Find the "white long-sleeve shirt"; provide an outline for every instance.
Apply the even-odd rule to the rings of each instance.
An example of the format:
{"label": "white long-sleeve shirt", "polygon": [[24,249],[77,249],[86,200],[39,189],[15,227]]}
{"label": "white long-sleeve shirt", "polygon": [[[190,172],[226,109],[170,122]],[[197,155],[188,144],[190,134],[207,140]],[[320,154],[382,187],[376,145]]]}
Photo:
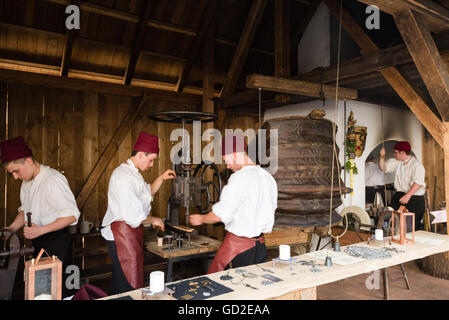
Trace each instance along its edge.
{"label": "white long-sleeve shirt", "polygon": [[407,161],[399,161],[393,158],[388,160],[386,163],[386,173],[395,172],[394,185],[395,190],[401,192],[407,193],[410,189],[414,183],[415,183],[421,186],[415,193],[414,195],[419,196],[424,195],[426,186],[425,179],[425,169],[421,163],[414,157],[412,155]]}
{"label": "white long-sleeve shirt", "polygon": [[58,218],[74,216],[76,220],[72,225],[77,224],[80,213],[76,203],[75,198],[70,188],[66,177],[58,171],[41,164],[39,174],[30,181],[23,181],[21,186],[20,193],[21,206],[18,211],[24,211],[25,223],[27,222],[27,218],[26,213],[31,212],[31,222],[41,226],[47,225],[53,222]]}
{"label": "white long-sleeve shirt", "polygon": [[115,221],[124,221],[133,228],[138,227],[147,217],[150,211],[152,198],[151,191],[151,186],[145,182],[139,171],[129,158],[126,162],[122,164],[114,170],[109,181],[108,194],[108,205],[106,213],[103,219],[101,232],[103,237],[109,241],[114,241],[113,233],[110,227],[111,223]]}
{"label": "white long-sleeve shirt", "polygon": [[258,166],[244,166],[231,175],[227,185],[223,188],[219,201],[212,206],[212,210],[215,215],[219,217],[224,224],[226,230],[238,236],[249,237],[253,237],[257,236],[261,233],[271,233],[274,223],[275,211],[277,207],[277,185],[275,179],[265,170]]}

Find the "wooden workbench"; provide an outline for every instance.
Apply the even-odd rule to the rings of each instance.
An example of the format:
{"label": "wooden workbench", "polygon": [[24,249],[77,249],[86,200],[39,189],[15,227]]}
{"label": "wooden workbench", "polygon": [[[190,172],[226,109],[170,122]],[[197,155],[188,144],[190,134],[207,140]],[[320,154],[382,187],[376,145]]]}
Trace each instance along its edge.
{"label": "wooden workbench", "polygon": [[173,263],[187,260],[200,257],[207,256],[216,252],[220,246],[222,242],[202,235],[197,235],[196,237],[192,237],[190,247],[188,247],[188,240],[183,239],[182,249],[177,248],[168,250],[164,250],[165,246],[157,246],[157,241],[149,241],[145,243],[145,249],[150,252],[168,260],[166,276],[166,282],[171,281],[171,277],[173,268]]}
{"label": "wooden workbench", "polygon": [[[322,285],[381,269],[397,265],[439,253],[449,251],[449,236],[419,231],[415,236],[440,241],[442,242],[438,244],[425,244],[417,241],[412,245],[400,245],[393,242],[392,247],[405,252],[393,253],[391,258],[383,259],[364,260],[356,263],[344,266],[334,264],[334,267],[324,267],[324,260],[315,260],[321,272],[314,273],[310,271],[310,266],[305,266],[298,263],[290,270],[289,264],[277,264],[275,268],[272,261],[258,265],[264,268],[273,270],[275,276],[284,280],[267,286],[262,286],[260,275],[267,273],[255,265],[229,270],[208,275],[209,278],[234,290],[229,293],[210,298],[220,300],[252,300],[275,299],[316,299],[316,287]],[[259,289],[257,290],[244,286],[240,283],[234,284],[230,281],[219,280],[221,276],[229,273],[236,280],[239,275],[236,270],[244,269],[259,276],[251,279],[245,278],[243,281]],[[103,298],[105,299],[116,298],[122,296],[130,296],[134,299],[142,300],[142,295],[139,289],[119,295]],[[372,241],[369,245],[365,242],[359,242],[357,246],[367,246],[371,248],[380,248],[384,246]],[[295,257],[297,261],[312,260],[309,256],[301,255]],[[172,299],[168,296],[162,296],[155,299]],[[341,247],[343,252],[345,247]]]}

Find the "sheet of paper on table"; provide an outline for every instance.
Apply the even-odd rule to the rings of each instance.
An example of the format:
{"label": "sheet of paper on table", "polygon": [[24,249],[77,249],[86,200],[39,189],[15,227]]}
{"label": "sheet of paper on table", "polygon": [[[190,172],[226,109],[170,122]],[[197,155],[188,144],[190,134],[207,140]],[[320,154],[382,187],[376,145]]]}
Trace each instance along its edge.
{"label": "sheet of paper on table", "polygon": [[323,250],[307,253],[305,256],[322,260],[325,260],[328,255],[331,257],[333,264],[343,265],[341,266],[347,265],[354,264],[361,261],[364,261],[365,259],[354,257],[344,253],[345,252],[338,252],[331,250],[323,249]]}

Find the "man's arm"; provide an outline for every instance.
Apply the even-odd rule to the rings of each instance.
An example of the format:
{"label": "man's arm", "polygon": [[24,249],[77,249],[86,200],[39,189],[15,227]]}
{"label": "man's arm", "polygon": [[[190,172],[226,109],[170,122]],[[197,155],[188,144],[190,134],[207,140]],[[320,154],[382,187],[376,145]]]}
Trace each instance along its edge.
{"label": "man's arm", "polygon": [[406,194],[400,198],[399,202],[402,204],[407,204],[412,196],[414,195],[416,191],[418,191],[421,187],[421,185],[414,183]]}
{"label": "man's arm", "polygon": [[25,222],[24,215],[24,211],[20,211],[17,215],[13,222],[7,228],[5,228],[10,230],[13,232],[15,232],[24,226]]}
{"label": "man's arm", "polygon": [[39,226],[33,223],[31,228],[26,226],[24,228],[24,235],[26,239],[33,239],[47,233],[55,231],[62,229],[75,222],[76,222],[76,218],[73,216],[69,216],[71,217],[62,217],[57,219],[53,222],[47,225],[43,226]]}
{"label": "man's arm", "polygon": [[190,215],[189,217],[189,221],[191,225],[196,226],[203,224],[213,224],[219,222],[221,222],[221,219],[216,215],[215,215],[213,211],[211,211],[205,215],[198,214]]}
{"label": "man's arm", "polygon": [[385,155],[386,153],[384,148],[381,148],[380,153],[379,163],[379,167],[384,173],[386,170],[385,159]]}
{"label": "man's arm", "polygon": [[153,195],[158,192],[163,182],[164,181],[168,179],[173,179],[176,177],[176,173],[174,171],[170,170],[166,170],[164,173],[157,178],[156,179],[151,185],[151,194]]}

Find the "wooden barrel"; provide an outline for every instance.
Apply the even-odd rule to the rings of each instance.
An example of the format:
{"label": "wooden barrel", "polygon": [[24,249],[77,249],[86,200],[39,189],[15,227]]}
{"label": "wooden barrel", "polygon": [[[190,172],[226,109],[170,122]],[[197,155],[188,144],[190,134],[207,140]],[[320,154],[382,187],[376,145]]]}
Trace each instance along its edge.
{"label": "wooden barrel", "polygon": [[[339,180],[343,189],[344,185],[340,178],[340,165],[338,161],[334,161],[334,177],[332,197],[332,219],[329,218],[331,191],[332,163],[333,143],[332,122],[323,118],[315,119],[308,117],[290,117],[271,119],[265,122],[263,128],[267,129],[267,138],[271,137],[269,130],[278,129],[278,167],[277,172],[273,174],[278,186],[278,207],[276,213],[275,225],[287,225],[307,228],[312,227],[321,227],[340,222],[341,218],[334,210],[342,204],[339,188]],[[269,140],[268,138],[267,153],[269,149]],[[340,150],[336,147],[337,155]]]}

